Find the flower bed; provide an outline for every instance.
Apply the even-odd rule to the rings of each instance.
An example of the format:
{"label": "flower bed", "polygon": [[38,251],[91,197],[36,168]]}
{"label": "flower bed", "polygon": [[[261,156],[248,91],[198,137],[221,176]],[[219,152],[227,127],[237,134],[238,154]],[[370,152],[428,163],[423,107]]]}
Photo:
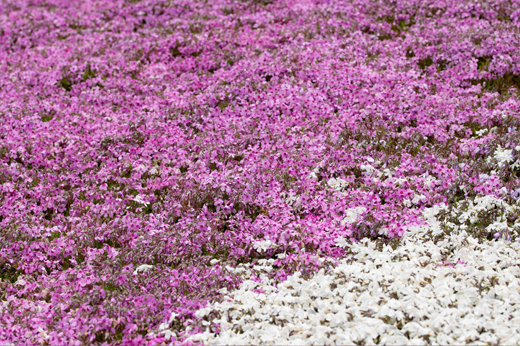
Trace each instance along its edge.
{"label": "flower bed", "polygon": [[[402,245],[395,249],[388,246],[378,249],[376,242],[365,239],[349,246],[352,256],[337,262],[329,258],[325,260],[335,268],[321,271],[310,279],[302,279],[300,271],[277,286],[265,275],[273,270],[273,260],[267,260],[255,269],[261,272],[261,282],[246,280],[239,289],[229,293],[223,302],[210,305],[197,312],[197,326],[205,332],[189,336],[189,341],[211,345],[268,345],[272,344],[295,345],[318,345],[389,344],[402,345],[455,344],[501,344],[512,345],[520,343],[519,276],[520,244],[503,241],[480,241],[458,227],[447,235],[436,215],[448,206],[424,209],[424,215],[429,227],[414,227],[404,235]],[[234,270],[247,277],[252,277],[251,269],[238,267]],[[164,324],[162,334],[168,337],[176,336]]]}
{"label": "flower bed", "polygon": [[[496,267],[501,298],[486,296],[505,319],[516,315],[518,288],[511,283],[520,276],[513,263],[518,256],[517,233],[520,230],[520,4],[516,1],[246,1],[217,0],[212,2],[169,0],[116,1],[6,0],[0,2],[0,341],[13,344],[154,344],[185,341],[270,343],[280,340],[257,339],[259,331],[278,328],[276,320],[251,321],[256,331],[248,337],[232,320],[246,314],[235,305],[219,306],[244,294],[261,306],[266,293],[277,300],[330,280],[346,295],[359,302],[346,320],[353,324],[368,319],[377,324],[378,335],[351,335],[327,324],[326,339],[307,339],[304,332],[286,342],[319,343],[320,342],[402,343],[403,338],[441,343],[519,341],[499,338],[516,332],[505,327],[499,332],[492,322],[467,336],[424,321],[425,315],[410,314],[408,307],[385,316],[392,294],[416,299],[428,289],[413,283],[410,274],[421,276],[431,281],[427,284],[452,285],[438,276],[459,273],[465,279],[456,290],[482,287],[454,308],[447,302],[432,304],[432,314],[457,309],[467,316],[479,306],[473,299],[496,285],[477,281],[495,278],[487,267],[479,274],[479,260]],[[359,296],[393,280],[411,280],[403,291],[382,288],[379,302]],[[294,325],[308,307],[277,312]],[[238,312],[223,322],[221,311],[236,306]],[[409,268],[385,278],[377,276],[390,268]],[[498,263],[487,252],[509,249]],[[348,273],[364,283],[340,283]],[[370,260],[377,268],[365,276]],[[439,255],[420,253],[429,247]],[[318,291],[328,297],[335,289]],[[414,246],[407,245],[414,233]],[[457,324],[465,317],[453,317]]]}

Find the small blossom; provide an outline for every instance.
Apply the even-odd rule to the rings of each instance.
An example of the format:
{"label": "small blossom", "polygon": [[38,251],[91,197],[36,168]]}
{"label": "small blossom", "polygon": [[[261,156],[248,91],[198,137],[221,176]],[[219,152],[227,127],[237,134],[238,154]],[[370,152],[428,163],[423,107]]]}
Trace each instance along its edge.
{"label": "small blossom", "polygon": [[257,251],[262,252],[268,250],[271,246],[275,245],[274,243],[269,240],[261,240],[263,241],[258,241],[253,243],[253,246]]}
{"label": "small blossom", "polygon": [[132,273],[135,275],[136,275],[141,272],[146,272],[153,268],[153,266],[152,265],[148,265],[145,264],[138,266],[134,272]]}

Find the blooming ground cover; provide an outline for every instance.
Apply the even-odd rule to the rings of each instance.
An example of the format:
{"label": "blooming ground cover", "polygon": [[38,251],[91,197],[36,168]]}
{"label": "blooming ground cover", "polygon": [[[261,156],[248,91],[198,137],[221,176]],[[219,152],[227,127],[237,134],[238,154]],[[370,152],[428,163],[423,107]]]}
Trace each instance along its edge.
{"label": "blooming ground cover", "polygon": [[155,345],[165,343],[250,344],[453,343],[520,343],[520,267],[520,4],[519,0],[459,1],[291,0],[215,1],[159,0],[0,0],[0,341],[4,344],[86,345],[91,344]]}

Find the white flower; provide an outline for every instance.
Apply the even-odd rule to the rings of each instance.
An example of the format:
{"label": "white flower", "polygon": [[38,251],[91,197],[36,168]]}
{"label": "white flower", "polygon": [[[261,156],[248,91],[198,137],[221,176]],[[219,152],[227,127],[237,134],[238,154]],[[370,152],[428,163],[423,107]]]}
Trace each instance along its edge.
{"label": "white flower", "polygon": [[482,136],[484,134],[489,130],[487,129],[484,129],[476,131],[476,135],[478,136]]}
{"label": "white flower", "polygon": [[175,337],[176,337],[176,333],[170,330],[165,330],[160,333],[167,339],[165,340],[170,340],[172,336]]}
{"label": "white flower", "polygon": [[42,336],[46,339],[48,339],[50,337],[46,331],[40,326],[39,326],[37,330],[40,334]]}
{"label": "white flower", "polygon": [[346,242],[345,238],[341,237],[339,237],[335,239],[336,244],[338,247],[342,247],[343,248],[347,246],[347,242]]}
{"label": "white flower", "polygon": [[162,232],[162,230],[155,229],[151,229],[153,230],[150,230],[149,235],[152,236],[158,234]]}
{"label": "white flower", "polygon": [[457,260],[460,260],[466,263],[473,263],[474,261],[474,257],[471,252],[471,251],[466,248],[462,248],[458,250],[457,255]]}
{"label": "white flower", "polygon": [[358,207],[350,208],[345,211],[346,217],[342,220],[341,224],[343,225],[348,224],[346,223],[351,224],[357,221],[359,216],[360,215],[366,212],[368,210],[364,207],[360,206]]}
{"label": "white flower", "polygon": [[15,285],[25,286],[27,283],[24,279],[18,278],[16,282],[15,281]]}
{"label": "white flower", "polygon": [[499,145],[496,150],[494,154],[495,159],[498,161],[499,166],[502,166],[505,162],[509,163],[512,159],[513,158],[512,154],[512,150],[510,150],[502,149],[500,145]]}
{"label": "white flower", "polygon": [[348,183],[348,182],[340,178],[330,178],[327,182],[328,185],[334,189],[338,191],[339,191],[343,190]]}
{"label": "white flower", "polygon": [[488,180],[490,177],[489,175],[481,173],[480,175],[479,173],[479,179],[481,182],[484,181]]}
{"label": "white flower", "polygon": [[140,173],[142,173],[146,172],[147,169],[146,166],[145,166],[141,164],[141,165],[136,166],[134,169],[136,171]]}
{"label": "white flower", "polygon": [[491,232],[492,231],[501,231],[508,230],[510,229],[507,223],[507,219],[502,222],[496,221],[486,227],[486,230]]}
{"label": "white flower", "polygon": [[520,200],[520,188],[517,189],[511,192],[512,197],[515,199],[516,199]]}
{"label": "white flower", "polygon": [[417,194],[417,196],[416,194],[412,200],[412,203],[416,204],[416,205],[420,203],[421,202],[425,201],[427,199],[426,196],[425,196],[421,194]]}
{"label": "white flower", "polygon": [[394,177],[392,176],[396,173],[389,169],[384,169],[383,171],[385,176],[387,176],[389,178]]}
{"label": "white flower", "polygon": [[376,168],[371,165],[367,164],[368,165],[362,165],[364,164],[360,165],[360,167],[361,169],[366,171],[368,172],[372,172],[376,170]]}
{"label": "white flower", "polygon": [[267,250],[273,245],[275,245],[275,243],[274,243],[269,240],[261,240],[263,241],[258,241],[253,243],[253,246],[257,251],[262,252]]}
{"label": "white flower", "polygon": [[136,195],[138,196],[134,197],[133,201],[134,201],[141,204],[146,205],[150,204],[142,199],[144,198],[140,195]]}
{"label": "white flower", "polygon": [[281,193],[282,198],[283,197],[287,196],[285,199],[286,202],[290,205],[291,205],[295,202],[299,203],[300,197],[296,195],[291,192],[287,193],[289,194],[283,193]]}
{"label": "white flower", "polygon": [[195,316],[200,319],[207,315],[211,312],[211,309],[209,308],[203,308],[199,310],[195,313]]}
{"label": "white flower", "polygon": [[138,275],[138,273],[142,272],[146,272],[154,267],[152,265],[148,265],[144,264],[139,266],[138,266],[134,272],[133,273],[134,275]]}
{"label": "white flower", "polygon": [[396,178],[393,180],[394,184],[399,185],[400,185],[407,181],[407,179],[405,178]]}

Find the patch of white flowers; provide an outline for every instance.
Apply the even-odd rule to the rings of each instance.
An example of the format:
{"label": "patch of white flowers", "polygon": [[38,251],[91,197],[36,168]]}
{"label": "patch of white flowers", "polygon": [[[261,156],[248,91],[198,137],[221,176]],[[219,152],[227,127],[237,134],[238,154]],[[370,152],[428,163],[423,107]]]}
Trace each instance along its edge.
{"label": "patch of white flowers", "polygon": [[426,196],[425,196],[421,194],[415,194],[412,200],[408,199],[404,199],[403,202],[403,204],[407,207],[411,207],[412,203],[414,205],[416,205],[427,200]]}
{"label": "patch of white flowers", "polygon": [[266,251],[267,250],[276,244],[272,242],[269,240],[263,240],[261,241],[257,241],[253,243],[253,245],[254,249],[260,252]]}
{"label": "patch of white flowers", "polygon": [[520,202],[520,188],[517,189],[511,192],[511,195],[513,199],[517,200],[517,202]]}
{"label": "patch of white flowers", "polygon": [[148,265],[145,264],[138,266],[134,272],[132,273],[135,275],[137,275],[142,272],[146,272],[153,268],[153,266],[152,265]]}
{"label": "patch of white flowers", "polygon": [[[460,222],[464,222],[468,220],[472,223],[478,222],[478,217],[483,211],[487,211],[495,208],[499,208],[504,210],[507,214],[512,213],[518,209],[518,207],[509,205],[502,200],[489,195],[490,196],[477,197],[472,201],[468,201],[468,206],[466,210],[460,214],[459,219]],[[461,204],[459,203],[459,209]]]}
{"label": "patch of white flowers", "polygon": [[149,203],[145,201],[141,195],[138,195],[134,197],[133,201],[135,201],[136,202],[144,205],[148,205]]}
{"label": "patch of white flowers", "polygon": [[178,316],[179,315],[174,312],[172,312],[168,321],[163,323],[159,326],[159,334],[160,334],[166,338],[167,340],[174,339],[177,337],[176,333],[170,330],[169,327],[171,324]]}
{"label": "patch of white flowers", "polygon": [[280,194],[282,198],[284,198],[287,204],[289,205],[293,205],[293,204],[297,205],[299,203],[300,197],[292,192],[288,192],[288,193],[283,192]]}
{"label": "patch of white flowers", "polygon": [[360,168],[365,171],[369,173],[373,172],[377,169],[375,167],[369,164],[365,165],[361,164],[363,165],[360,165]]}
{"label": "patch of white flowers", "polygon": [[348,182],[340,178],[330,178],[327,182],[327,183],[329,186],[337,191],[342,191],[348,184]]}
{"label": "patch of white flowers", "polygon": [[488,129],[485,128],[477,131],[476,130],[476,135],[480,137],[481,136],[485,134],[487,131],[488,133]]}
{"label": "patch of white flowers", "polygon": [[[497,161],[499,167],[503,167],[505,164],[509,164],[513,159],[513,150],[511,149],[505,149],[503,148],[499,145],[496,149],[494,153],[494,156],[491,156],[487,159],[489,163],[493,158]],[[516,168],[520,164],[517,160],[512,166],[512,168]]]}
{"label": "patch of white flowers", "polygon": [[[354,244],[342,244],[350,249],[353,255],[340,261],[330,272],[319,271],[311,280],[304,280],[298,272],[276,287],[264,274],[261,282],[245,280],[239,289],[228,294],[224,302],[211,305],[197,313],[207,331],[189,337],[189,341],[210,345],[229,344],[251,345],[280,344],[289,345],[360,344],[520,344],[520,247],[518,243],[504,240],[479,242],[462,227],[454,227],[454,231],[435,243],[431,240],[433,236],[445,234],[436,216],[445,206],[424,209],[423,217],[429,225],[422,227],[411,227],[395,250],[388,246],[378,250],[374,242],[367,240]],[[482,208],[486,205],[500,203],[487,197],[473,203],[473,209]],[[218,318],[207,320],[209,312],[217,312]],[[244,272],[244,278],[248,278],[248,268],[234,268]],[[271,266],[272,261],[262,261],[262,266],[266,268]],[[460,218],[472,218],[473,212],[469,211]],[[220,325],[219,333],[209,325]],[[254,293],[254,289],[264,293]]]}
{"label": "patch of white flowers", "polygon": [[359,216],[366,212],[368,210],[364,207],[360,206],[352,208],[346,210],[345,213],[345,218],[341,221],[341,225],[350,224],[352,224],[358,221]]}
{"label": "patch of white flowers", "polygon": [[[506,235],[517,234],[520,230],[520,219],[517,219],[515,223],[511,226],[508,225],[507,219],[513,217],[519,213],[520,207],[508,204],[502,200],[492,196],[485,196],[481,197],[477,197],[472,201],[459,202],[458,207],[454,212],[455,216],[457,216],[459,222],[466,223],[468,220],[471,225],[477,223],[480,219],[480,215],[492,210],[497,210],[501,214],[486,227],[487,231],[491,232],[496,231],[495,235],[498,237],[502,234],[508,234]],[[465,211],[460,211],[462,209]]]}

